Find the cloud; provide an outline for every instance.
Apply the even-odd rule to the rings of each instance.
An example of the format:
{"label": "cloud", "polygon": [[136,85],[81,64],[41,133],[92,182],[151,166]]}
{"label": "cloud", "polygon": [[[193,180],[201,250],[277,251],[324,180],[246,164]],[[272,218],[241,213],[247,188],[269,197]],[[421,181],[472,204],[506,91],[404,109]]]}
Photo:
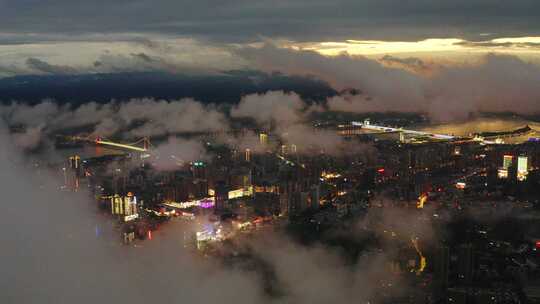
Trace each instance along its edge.
{"label": "cloud", "polygon": [[31,69],[39,73],[52,74],[76,74],[77,70],[73,67],[60,65],[53,65],[46,62],[37,58],[28,58],[26,61],[26,65]]}
{"label": "cloud", "polygon": [[173,137],[169,137],[167,142],[158,146],[152,150],[152,164],[155,169],[168,171],[177,170],[187,165],[190,162],[198,160],[203,160],[207,159],[206,149],[202,142],[195,140],[189,140]]}
{"label": "cloud", "polygon": [[183,38],[152,34],[117,33],[113,34],[101,33],[86,33],[78,35],[53,35],[37,33],[33,35],[21,34],[21,42],[2,42],[4,35],[0,32],[0,77],[34,74],[73,74],[135,72],[163,72],[187,74],[218,74],[222,71],[241,68],[244,64],[240,58],[232,56],[229,50],[230,45],[192,38]]}
{"label": "cloud", "polygon": [[514,48],[527,49],[533,51],[537,51],[540,47],[540,42],[526,42],[504,41],[498,41],[496,38],[495,40],[475,41],[464,41],[455,43],[456,45],[460,45],[465,47],[478,48],[482,49],[483,48],[504,48],[502,49]]}
{"label": "cloud", "polygon": [[[255,243],[252,245],[255,252],[264,261],[272,265],[277,284],[284,294],[285,302],[307,304],[307,303],[320,304],[332,302],[347,304],[368,301],[374,297],[382,281],[391,279],[384,274],[387,270],[387,266],[391,259],[383,253],[370,253],[360,257],[353,265],[344,263],[343,257],[338,250],[332,250],[322,246],[318,246],[306,248],[281,237],[267,236],[264,242]],[[397,286],[399,282],[394,282]]]}
{"label": "cloud", "polygon": [[[374,60],[361,56],[351,56],[344,54],[334,57],[327,57],[312,51],[297,51],[279,48],[268,44],[261,48],[245,48],[239,51],[239,55],[244,57],[265,71],[278,71],[295,75],[312,75],[326,81],[339,91],[350,88],[356,88],[366,92],[371,96],[384,100],[399,100],[399,105],[396,111],[404,111],[418,107],[415,103],[422,100],[422,87],[423,78],[400,69],[389,68]],[[379,105],[372,101],[371,106],[374,110],[378,107],[385,108],[386,104]]]}
{"label": "cloud", "polygon": [[[355,154],[374,155],[373,149],[355,142],[348,142],[334,131],[317,129],[309,124],[309,114],[313,111],[323,111],[321,107],[306,104],[297,94],[278,91],[271,91],[264,94],[254,94],[245,96],[238,105],[231,108],[231,118],[250,118],[269,133],[277,135],[277,141],[271,140],[266,146],[260,143],[259,134],[249,130],[234,132],[233,123],[227,115],[225,110],[212,105],[205,105],[192,99],[184,99],[176,101],[156,100],[150,98],[142,99],[134,99],[124,102],[111,102],[107,104],[87,103],[77,107],[67,104],[61,105],[52,101],[45,101],[36,105],[17,103],[0,106],[0,116],[7,125],[12,127],[23,128],[24,132],[18,132],[18,144],[30,150],[60,134],[77,134],[93,138],[98,137],[125,142],[133,141],[144,137],[157,138],[203,134],[217,134],[216,141],[240,150],[249,149],[254,153],[264,153],[274,148],[281,141],[287,144],[296,144],[299,152],[304,154],[321,153],[339,156]],[[166,145],[159,148],[160,152],[168,154],[165,158],[168,163],[173,150],[177,148],[186,156],[175,155],[186,163],[204,156],[204,146],[194,145],[192,141],[182,142],[170,142]]]}
{"label": "cloud", "polygon": [[436,74],[423,76],[403,70],[384,66],[375,60],[360,56],[351,56],[344,54],[333,57],[327,57],[312,51],[299,51],[277,48],[269,44],[261,48],[245,48],[239,51],[239,55],[243,56],[265,71],[278,71],[295,75],[313,75],[328,82],[335,88],[339,90],[350,88],[358,89],[367,94],[339,96],[328,99],[328,107],[332,110],[356,112],[420,112],[429,114],[432,119],[436,121],[463,119],[476,112],[504,112],[508,111],[523,114],[538,113],[537,103],[540,99],[540,90],[535,82],[540,76],[540,67],[513,56],[489,54],[478,64],[440,67]]}
{"label": "cloud", "polygon": [[[317,129],[309,124],[308,115],[314,111],[323,111],[317,106],[308,106],[296,93],[285,93],[281,91],[271,91],[264,94],[254,94],[243,97],[239,104],[231,109],[231,118],[251,118],[260,126],[268,130],[274,131],[285,144],[296,144],[299,153],[312,154],[324,153],[332,155],[342,155],[355,152],[360,153],[367,152],[368,149],[355,142],[347,142],[333,130],[327,130]],[[241,134],[237,136],[226,136],[220,140],[242,149],[249,148],[256,153],[262,153],[269,148],[259,144],[259,138],[249,131],[248,134]]]}
{"label": "cloud", "polygon": [[[494,3],[488,0],[476,0],[440,1],[436,3],[424,0],[403,1],[393,0],[370,0],[358,1],[350,0],[320,1],[294,0],[277,2],[269,0],[253,2],[241,0],[234,0],[218,4],[209,0],[196,2],[163,0],[158,7],[151,0],[141,0],[129,6],[124,0],[98,1],[97,5],[70,2],[66,0],[36,2],[28,1],[6,0],[0,8],[0,26],[7,33],[6,37],[10,42],[24,39],[13,37],[13,33],[18,33],[25,39],[35,38],[38,34],[72,36],[89,33],[122,34],[166,34],[172,36],[182,36],[199,37],[205,40],[236,42],[256,39],[260,36],[296,40],[319,41],[339,38],[372,37],[394,39],[409,39],[421,37],[446,37],[450,35],[465,35],[476,36],[480,33],[497,31],[498,34],[537,33],[539,4],[534,0],[521,0]],[[212,12],[207,9],[211,6],[215,7]],[[36,35],[36,28],[40,29]]]}
{"label": "cloud", "polygon": [[540,99],[540,89],[537,85],[537,80],[540,75],[540,67],[512,56],[489,54],[479,66],[449,67],[444,69],[431,80],[426,90],[426,95],[430,104],[426,111],[434,118],[440,120],[448,120],[454,118],[464,118],[469,112],[512,112],[520,114],[533,114],[539,112],[538,103]]}
{"label": "cloud", "polygon": [[222,133],[215,139],[219,143],[224,144],[239,151],[243,151],[249,148],[252,153],[263,153],[273,149],[274,147],[272,142],[270,142],[265,145],[261,143],[259,135],[253,131],[249,130],[236,134]]}
{"label": "cloud", "polygon": [[129,72],[163,72],[189,74],[207,74],[218,73],[213,69],[208,67],[200,66],[198,67],[193,64],[188,62],[176,61],[161,55],[150,55],[143,52],[138,53],[122,54],[113,54],[109,53],[101,54],[93,64],[93,67],[86,68],[86,72],[112,73]]}
{"label": "cloud", "polygon": [[111,102],[107,104],[87,103],[76,107],[70,104],[61,105],[52,101],[45,101],[36,105],[30,105],[22,103],[15,103],[0,106],[0,117],[10,126],[25,126],[30,129],[39,129],[44,137],[80,128],[87,130],[90,135],[103,137],[120,136],[130,139],[148,136],[162,136],[179,133],[192,133],[224,131],[229,128],[225,114],[211,105],[206,105],[191,99],[184,99],[176,101],[155,100],[148,98],[146,99],[133,99],[126,102]]}
{"label": "cloud", "polygon": [[282,91],[273,91],[263,94],[253,94],[244,96],[238,105],[231,109],[231,117],[246,117],[254,119],[258,123],[262,125],[268,126],[273,123],[280,125],[287,125],[292,123],[296,123],[302,120],[302,111],[306,105],[300,97],[300,96],[295,93],[286,93]]}
{"label": "cloud", "polygon": [[423,60],[419,58],[413,57],[398,57],[390,55],[386,55],[378,60],[387,66],[392,67],[400,67],[407,70],[417,73],[429,73],[433,72],[436,67],[428,64]]}
{"label": "cloud", "polygon": [[129,132],[135,136],[150,136],[161,135],[171,133],[212,132],[225,131],[229,128],[227,120],[223,112],[218,111],[213,105],[205,105],[192,99],[187,98],[177,101],[171,101],[147,99],[135,99],[121,105],[118,111],[118,117],[128,125],[135,121],[140,120],[145,122],[141,125]]}
{"label": "cloud", "polygon": [[277,128],[277,132],[285,144],[292,145],[296,145],[298,153],[305,154],[319,154],[323,153],[329,155],[335,156],[356,155],[363,157],[365,160],[370,159],[377,153],[373,146],[366,144],[362,144],[355,141],[347,141],[334,130],[317,129],[309,125],[303,124],[296,124]]}
{"label": "cloud", "polygon": [[37,127],[33,127],[26,129],[22,132],[18,132],[13,134],[14,142],[16,146],[21,148],[25,150],[31,150],[35,149],[39,147],[42,141],[44,136],[42,132],[43,126],[39,126]]}

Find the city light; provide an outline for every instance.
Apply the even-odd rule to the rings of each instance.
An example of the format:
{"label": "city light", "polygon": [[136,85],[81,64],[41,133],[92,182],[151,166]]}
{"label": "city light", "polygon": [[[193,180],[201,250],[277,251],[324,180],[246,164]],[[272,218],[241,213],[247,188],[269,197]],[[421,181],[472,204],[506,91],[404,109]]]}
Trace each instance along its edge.
{"label": "city light", "polygon": [[466,183],[464,182],[457,182],[456,184],[456,188],[462,190],[466,188]]}
{"label": "city light", "polygon": [[425,204],[426,203],[428,199],[428,195],[425,193],[424,193],[418,198],[417,207],[419,209],[423,209]]}
{"label": "city light", "polygon": [[215,198],[213,197],[207,197],[209,198],[205,198],[197,200],[182,202],[164,202],[163,205],[168,207],[182,209],[187,209],[192,207],[211,208],[214,206],[215,202]]}

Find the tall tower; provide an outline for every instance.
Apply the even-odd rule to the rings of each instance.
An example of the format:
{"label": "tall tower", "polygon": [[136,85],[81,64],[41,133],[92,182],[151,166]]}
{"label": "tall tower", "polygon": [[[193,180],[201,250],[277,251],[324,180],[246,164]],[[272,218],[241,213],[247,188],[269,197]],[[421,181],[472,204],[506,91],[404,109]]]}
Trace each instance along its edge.
{"label": "tall tower", "polygon": [[474,249],[472,244],[462,244],[458,249],[458,280],[464,284],[468,284],[472,283],[472,279],[474,272]]}
{"label": "tall tower", "polygon": [[528,171],[529,168],[528,163],[528,157],[526,156],[520,156],[518,157],[517,174],[517,178],[519,181],[523,181],[527,179]]}
{"label": "tall tower", "polygon": [[246,162],[250,162],[251,160],[251,151],[249,148],[245,150],[245,158]]}
{"label": "tall tower", "polygon": [[267,145],[268,143],[268,135],[266,133],[262,132],[259,135],[260,144],[263,145]]}
{"label": "tall tower", "polygon": [[512,165],[513,161],[513,156],[511,155],[504,155],[503,158],[503,168],[506,169],[507,169]]}
{"label": "tall tower", "polygon": [[73,169],[78,169],[80,166],[80,156],[76,155],[69,157],[70,165],[70,167]]}
{"label": "tall tower", "polygon": [[150,141],[148,137],[144,137],[143,140],[143,149],[147,151],[149,150],[150,145]]}

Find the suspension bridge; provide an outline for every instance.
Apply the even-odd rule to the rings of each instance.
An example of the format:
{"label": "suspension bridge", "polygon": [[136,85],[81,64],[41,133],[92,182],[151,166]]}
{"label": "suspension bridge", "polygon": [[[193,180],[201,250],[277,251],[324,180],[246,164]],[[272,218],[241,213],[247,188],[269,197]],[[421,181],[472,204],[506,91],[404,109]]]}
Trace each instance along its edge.
{"label": "suspension bridge", "polygon": [[130,143],[121,143],[117,142],[104,138],[100,136],[96,137],[88,136],[74,136],[69,138],[69,140],[77,142],[82,142],[102,146],[132,151],[141,152],[148,152],[152,146],[149,137],[144,137],[134,142]]}
{"label": "suspension bridge", "polygon": [[[108,140],[105,139],[101,137],[97,137],[94,141],[95,144],[98,145],[106,146],[123,149],[140,152],[146,152],[150,149],[151,145],[150,141],[148,137],[144,137],[135,142],[131,143],[119,143]],[[142,143],[142,146],[138,146],[136,145],[141,145]]]}

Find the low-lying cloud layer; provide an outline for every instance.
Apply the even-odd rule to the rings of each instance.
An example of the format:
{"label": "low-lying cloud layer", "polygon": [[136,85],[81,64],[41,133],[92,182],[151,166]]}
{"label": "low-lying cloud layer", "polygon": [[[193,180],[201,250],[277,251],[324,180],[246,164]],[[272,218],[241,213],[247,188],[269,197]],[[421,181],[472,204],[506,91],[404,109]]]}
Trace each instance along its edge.
{"label": "low-lying cloud layer", "polygon": [[[331,110],[355,112],[426,112],[433,120],[442,121],[467,118],[470,113],[483,112],[514,112],[520,114],[534,114],[539,112],[540,88],[536,83],[540,76],[540,67],[513,56],[492,54],[486,55],[480,63],[473,65],[440,67],[431,75],[423,75],[396,68],[389,67],[366,57],[343,54],[335,57],[327,57],[313,51],[297,51],[267,45],[261,48],[244,48],[238,53],[264,71],[278,71],[295,75],[313,75],[328,82],[337,89],[356,88],[366,93],[353,96],[337,96],[330,99],[327,104]],[[417,65],[421,62],[409,60],[405,63]]]}
{"label": "low-lying cloud layer", "polygon": [[199,102],[189,99],[174,101],[147,99],[134,99],[126,102],[113,102],[106,104],[88,103],[75,107],[69,104],[61,105],[52,101],[48,101],[35,105],[16,103],[0,106],[0,116],[11,126],[25,126],[25,131],[20,136],[26,135],[30,137],[40,134],[44,136],[82,128],[93,137],[107,137],[118,135],[129,139],[147,136],[160,136],[177,133],[208,132],[226,130],[229,126],[224,114],[211,105],[206,106]]}
{"label": "low-lying cloud layer", "polygon": [[286,93],[279,91],[275,91],[264,94],[256,94],[245,96],[240,102],[240,103],[231,110],[231,116],[239,118],[251,118],[261,125],[268,127],[272,124],[275,124],[281,126],[286,126],[291,124],[301,122],[303,113],[302,112],[306,106],[304,102],[296,93]]}
{"label": "low-lying cloud layer", "polygon": [[[212,104],[206,105],[192,99],[172,101],[149,99],[134,99],[124,102],[111,102],[107,104],[87,103],[76,107],[69,104],[61,105],[53,101],[45,101],[36,105],[17,103],[0,106],[0,116],[11,129],[17,146],[27,150],[34,150],[45,147],[52,148],[50,140],[55,136],[61,134],[69,134],[92,140],[98,138],[113,140],[126,143],[138,141],[145,137],[150,137],[155,146],[151,147],[160,158],[156,160],[156,166],[162,169],[173,169],[178,164],[206,158],[206,146],[201,143],[201,139],[175,139],[175,137],[204,135],[238,150],[250,149],[254,153],[263,153],[273,149],[280,142],[297,146],[298,152],[309,154],[322,152],[333,155],[367,152],[367,147],[355,142],[347,142],[333,130],[318,130],[312,126],[308,118],[313,111],[324,111],[320,106],[307,104],[295,93],[287,93],[280,91],[273,91],[263,94],[245,95],[237,105],[231,107],[230,111]],[[274,141],[268,145],[261,145],[258,130],[235,130],[233,119],[248,119],[255,123],[255,128],[276,135],[279,142]],[[168,137],[168,141],[164,143],[159,142]]]}
{"label": "low-lying cloud layer", "polygon": [[[28,167],[23,153],[12,145],[4,144],[0,149],[0,190],[4,196],[0,218],[5,233],[0,234],[0,265],[2,269],[0,303],[110,303],[147,303],[155,301],[193,303],[295,303],[302,304],[327,303],[331,300],[341,303],[352,303],[372,297],[381,280],[387,277],[386,266],[391,257],[383,254],[364,255],[353,265],[337,251],[324,246],[304,247],[279,234],[271,234],[251,241],[239,240],[238,248],[248,248],[254,260],[263,262],[271,277],[261,270],[259,263],[251,264],[248,257],[244,262],[252,266],[227,265],[218,260],[201,258],[184,247],[186,238],[197,229],[195,224],[172,222],[155,232],[153,240],[138,243],[134,246],[119,246],[118,232],[110,219],[98,213],[89,193],[82,190],[77,193],[61,192],[57,186],[61,183],[45,168]],[[13,139],[2,126],[0,137],[7,144]],[[269,285],[279,293],[271,297],[265,290]]]}

